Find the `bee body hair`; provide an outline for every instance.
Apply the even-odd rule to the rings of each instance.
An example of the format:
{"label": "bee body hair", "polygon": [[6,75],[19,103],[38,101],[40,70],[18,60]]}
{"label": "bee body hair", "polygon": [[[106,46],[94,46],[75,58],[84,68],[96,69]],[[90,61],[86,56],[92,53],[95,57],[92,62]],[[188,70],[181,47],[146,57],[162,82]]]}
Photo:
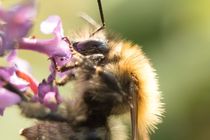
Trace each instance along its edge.
{"label": "bee body hair", "polygon": [[[77,95],[74,100],[66,100],[57,112],[43,112],[41,117],[29,114],[27,117],[33,117],[43,121],[43,123],[35,125],[35,126],[25,130],[31,130],[39,126],[45,128],[50,127],[63,125],[69,132],[69,134],[63,134],[67,131],[60,131],[60,135],[68,136],[69,140],[90,140],[87,138],[99,140],[113,140],[118,139],[125,140],[149,140],[149,132],[154,131],[157,124],[161,122],[161,117],[163,112],[160,93],[158,88],[158,84],[156,74],[149,61],[139,46],[131,43],[131,42],[120,39],[107,38],[106,33],[102,30],[91,36],[92,29],[87,28],[81,32],[77,32],[71,38],[74,49],[82,58],[81,64],[74,69],[75,74],[73,79],[76,90],[72,92]],[[135,139],[129,133],[128,129],[133,127],[137,130]],[[27,132],[32,132],[30,131],[25,131],[24,136],[29,139],[33,140]],[[130,112],[133,108],[134,112],[135,112],[133,116],[129,117]],[[123,121],[120,116],[125,116],[129,116]],[[49,132],[42,131],[45,133],[39,135],[45,136]],[[56,131],[58,127],[54,127]],[[24,105],[21,110],[24,110]],[[127,126],[128,123],[130,127]]]}
{"label": "bee body hair", "polygon": [[[136,92],[137,109],[137,123],[139,139],[141,140],[145,140],[149,139],[149,133],[154,131],[157,127],[155,126],[160,123],[162,115],[164,111],[163,107],[163,103],[161,101],[161,95],[159,89],[156,72],[149,60],[144,53],[141,48],[141,47],[126,40],[121,39],[116,35],[110,35],[103,31],[101,31],[91,36],[92,41],[93,40],[105,42],[109,50],[104,53],[105,59],[98,65],[105,71],[112,74],[114,78],[119,84],[121,89],[124,93],[128,95],[133,94],[130,92]],[[127,101],[121,101],[111,109],[110,116],[115,115],[127,113],[129,112],[129,106]],[[91,33],[91,29],[87,29],[77,35],[77,40],[83,41],[88,40]],[[96,87],[101,86],[105,83],[102,83],[95,81],[93,85]]]}

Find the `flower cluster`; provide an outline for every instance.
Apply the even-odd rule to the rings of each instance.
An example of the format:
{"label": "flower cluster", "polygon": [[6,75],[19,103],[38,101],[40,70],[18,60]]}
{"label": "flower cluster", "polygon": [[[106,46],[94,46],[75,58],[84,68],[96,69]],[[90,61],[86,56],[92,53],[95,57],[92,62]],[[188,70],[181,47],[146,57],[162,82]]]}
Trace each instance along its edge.
{"label": "flower cluster", "polygon": [[[34,0],[28,0],[22,3],[11,7],[12,8],[6,9],[0,6],[0,57],[5,57],[9,65],[5,66],[0,66],[0,115],[2,115],[5,108],[12,105],[17,104],[23,100],[27,97],[27,101],[28,100],[35,102],[39,102],[50,108],[51,110],[55,110],[62,100],[59,94],[58,88],[55,84],[56,72],[57,74],[55,64],[61,67],[71,60],[72,55],[69,49],[69,43],[64,40],[64,35],[61,20],[59,16],[51,16],[41,23],[40,30],[45,34],[53,34],[53,37],[48,39],[40,39],[28,37],[30,31],[33,26],[33,21],[36,15],[36,4]],[[48,56],[49,58],[53,58],[54,62],[49,66],[51,72],[47,79],[43,79],[40,83],[30,74],[30,68],[29,63],[22,59],[18,57],[17,53],[19,49],[34,51],[41,53]]]}

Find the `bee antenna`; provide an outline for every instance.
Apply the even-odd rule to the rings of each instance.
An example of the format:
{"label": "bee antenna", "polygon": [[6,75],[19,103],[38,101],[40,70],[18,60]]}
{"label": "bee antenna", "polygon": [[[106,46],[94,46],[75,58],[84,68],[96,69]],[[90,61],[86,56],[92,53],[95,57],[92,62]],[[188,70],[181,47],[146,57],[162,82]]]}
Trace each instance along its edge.
{"label": "bee antenna", "polygon": [[101,30],[103,30],[105,27],[105,21],[103,11],[101,0],[97,0],[99,11],[102,24],[102,26],[100,27],[95,31],[90,35],[92,36]]}
{"label": "bee antenna", "polygon": [[101,0],[97,0],[100,14],[101,21],[102,23],[102,27],[105,27],[105,23],[103,11]]}

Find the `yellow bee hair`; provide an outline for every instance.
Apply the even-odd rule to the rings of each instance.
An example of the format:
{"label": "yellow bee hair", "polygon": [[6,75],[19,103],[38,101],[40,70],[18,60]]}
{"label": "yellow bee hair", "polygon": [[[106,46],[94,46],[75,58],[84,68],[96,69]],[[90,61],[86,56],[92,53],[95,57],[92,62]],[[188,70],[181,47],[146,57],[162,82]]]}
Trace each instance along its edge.
{"label": "yellow bee hair", "polygon": [[[96,40],[104,40],[107,44],[110,50],[107,55],[108,59],[112,59],[116,56],[120,58],[118,62],[107,65],[105,68],[115,74],[118,80],[122,80],[124,76],[133,76],[137,82],[137,103],[138,104],[137,109],[137,123],[139,139],[142,140],[149,140],[149,133],[154,131],[157,127],[157,124],[161,123],[161,118],[164,111],[163,107],[163,103],[161,101],[161,96],[157,79],[157,76],[155,70],[152,66],[149,60],[145,55],[139,46],[127,41],[119,39],[107,39],[104,31],[99,32],[90,37],[93,30],[89,28],[85,29],[87,30],[82,30],[82,32],[76,32],[76,34],[72,34],[74,38],[72,39],[75,40],[82,41],[91,39]],[[126,130],[123,127],[122,130]],[[127,109],[127,113],[128,111],[130,109]],[[127,139],[126,137],[125,135],[125,139]],[[126,132],[128,131],[123,131]]]}
{"label": "yellow bee hair", "polygon": [[156,125],[161,122],[161,118],[163,111],[161,100],[161,96],[158,88],[158,84],[155,71],[152,67],[148,59],[144,54],[138,45],[133,45],[133,44],[129,42],[121,41],[114,45],[111,45],[113,51],[109,54],[111,58],[115,55],[119,55],[121,59],[120,60],[117,66],[119,68],[114,68],[115,70],[119,70],[115,73],[121,73],[120,71],[126,71],[134,76],[138,82],[137,89],[138,87],[138,108],[137,112],[138,118],[137,120],[138,124],[138,129],[140,137],[143,140],[147,140],[148,138],[148,133],[152,131],[152,133],[156,127],[157,129]]}

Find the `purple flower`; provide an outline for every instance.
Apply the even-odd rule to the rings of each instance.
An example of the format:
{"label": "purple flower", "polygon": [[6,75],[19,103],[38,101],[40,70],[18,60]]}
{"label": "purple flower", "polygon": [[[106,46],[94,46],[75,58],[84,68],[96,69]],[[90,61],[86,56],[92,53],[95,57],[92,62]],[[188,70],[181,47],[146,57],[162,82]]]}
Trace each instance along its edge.
{"label": "purple flower", "polygon": [[7,59],[8,63],[13,70],[14,68],[12,75],[10,77],[9,82],[14,85],[20,90],[23,91],[29,88],[29,86],[34,93],[35,94],[37,94],[38,83],[34,77],[32,76],[30,72],[31,71],[30,67],[31,68],[28,62],[18,57],[17,58],[16,51],[14,50],[8,55]]}
{"label": "purple flower", "polygon": [[[56,76],[54,64],[61,67],[71,60],[72,56],[69,46],[71,42],[67,42],[64,38],[63,30],[61,20],[59,16],[52,16],[48,17],[45,21],[41,23],[41,31],[46,34],[53,34],[55,37],[48,39],[24,38],[28,33],[32,26],[32,21],[36,13],[35,8],[35,4],[34,0],[28,0],[20,5],[14,6],[7,10],[0,7],[0,56],[5,54],[6,52],[10,52],[7,59],[9,66],[7,67],[0,67],[0,114],[3,114],[3,110],[8,106],[15,104],[21,101],[21,98],[17,94],[5,87],[6,84],[9,83],[20,91],[23,92],[31,88],[35,95],[32,98],[33,101],[38,101],[50,108],[52,110],[56,110],[57,106],[61,103],[61,98],[59,94],[58,89],[56,85],[54,85],[54,80]],[[55,60],[55,63],[53,62],[50,67],[51,73],[47,80],[44,80],[38,85],[36,80],[31,76],[28,70],[29,66],[27,62],[21,59],[16,56],[16,49],[22,49],[40,52]]]}
{"label": "purple flower", "polygon": [[0,88],[3,88],[5,84],[5,83],[9,83],[11,84],[19,90],[23,92],[27,90],[28,88],[32,88],[31,89],[34,93],[35,95],[37,92],[37,85],[38,85],[36,80],[31,76],[15,67],[0,67]]}
{"label": "purple flower", "polygon": [[10,83],[11,78],[15,73],[15,69],[12,67],[0,67],[0,115],[3,115],[3,112],[6,107],[13,105],[21,101],[20,97],[15,93],[13,93],[13,92],[6,89],[3,87],[8,83]]}
{"label": "purple flower", "polygon": [[56,111],[57,107],[61,102],[61,98],[59,94],[58,89],[57,87],[53,85],[53,82],[55,78],[55,73],[53,73],[48,77],[47,82],[45,79],[39,84],[38,89],[38,100],[43,104],[49,108],[54,111],[55,109]]}
{"label": "purple flower", "polygon": [[35,4],[34,0],[28,0],[23,3],[19,5],[16,5],[12,7],[8,10],[6,10],[1,7],[0,8],[0,22],[1,20],[0,27],[0,56],[4,54],[6,51],[13,50],[18,42],[22,39],[22,37],[26,36],[30,30],[32,26],[32,21],[36,14],[35,5]]}
{"label": "purple flower", "polygon": [[0,67],[0,88],[3,86],[5,81],[9,81],[11,76],[14,74],[15,70],[14,68],[10,67]]}
{"label": "purple flower", "polygon": [[46,20],[42,22],[40,27],[42,32],[46,34],[53,34],[54,36],[53,38],[49,39],[37,39],[33,38],[33,39],[26,38],[22,39],[22,40],[19,45],[19,49],[23,49],[35,51],[45,54],[50,58],[54,58],[55,61],[58,66],[62,66],[70,60],[72,56],[70,52],[69,45],[63,38],[64,37],[63,32],[63,30],[61,20],[59,16],[51,16],[46,19]]}
{"label": "purple flower", "polygon": [[0,115],[3,115],[3,112],[6,107],[19,103],[21,101],[20,97],[16,94],[10,91],[0,87]]}
{"label": "purple flower", "polygon": [[4,83],[9,83],[16,87],[17,89],[21,91],[25,91],[29,86],[30,88],[30,84],[26,81],[23,79],[17,76],[16,71],[17,70],[13,67],[0,67],[0,88],[1,88],[6,84]]}
{"label": "purple flower", "polygon": [[36,95],[38,86],[36,85],[38,85],[36,81],[29,73],[28,71],[29,67],[29,64],[25,61],[21,59],[16,56],[15,51],[12,51],[10,55],[8,57],[8,62],[10,66],[6,67],[0,67],[0,114],[2,115],[5,108],[12,105],[16,104],[21,101],[21,99],[18,94],[11,90],[6,87],[9,83],[11,85],[19,91],[22,92],[24,92],[30,88]]}

